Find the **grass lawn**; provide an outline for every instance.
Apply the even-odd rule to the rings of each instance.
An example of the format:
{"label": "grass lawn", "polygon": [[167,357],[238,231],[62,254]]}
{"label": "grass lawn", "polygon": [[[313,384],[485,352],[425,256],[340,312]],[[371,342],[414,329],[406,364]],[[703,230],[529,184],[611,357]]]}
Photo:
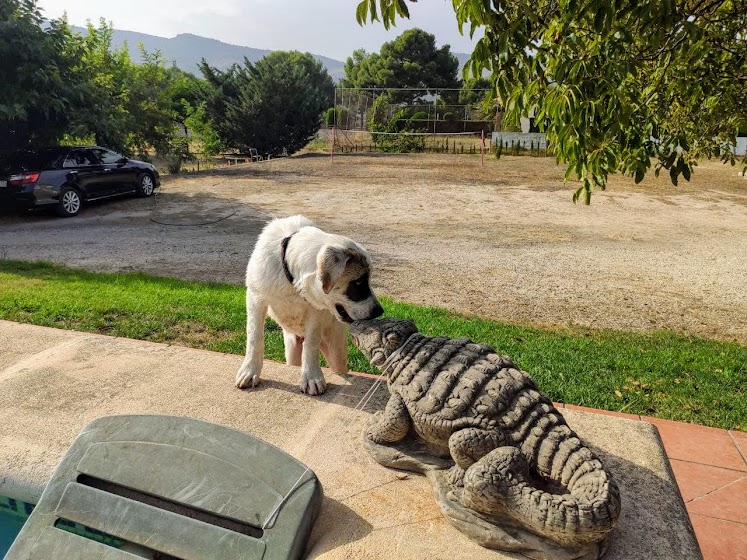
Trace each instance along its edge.
{"label": "grass lawn", "polygon": [[[581,329],[545,329],[513,325],[472,317],[466,317],[440,309],[405,304],[381,298],[387,316],[414,318],[421,332],[456,337],[465,335],[476,341],[487,343],[513,358],[554,401],[747,431],[747,346],[692,338],[669,332],[645,333]],[[199,348],[243,355],[245,342],[244,288],[236,285],[190,282],[138,274],[100,274],[43,263],[0,260],[0,319]],[[266,332],[266,358],[283,361],[282,334],[278,326],[268,320]],[[350,366],[353,370],[377,373],[351,344]]]}

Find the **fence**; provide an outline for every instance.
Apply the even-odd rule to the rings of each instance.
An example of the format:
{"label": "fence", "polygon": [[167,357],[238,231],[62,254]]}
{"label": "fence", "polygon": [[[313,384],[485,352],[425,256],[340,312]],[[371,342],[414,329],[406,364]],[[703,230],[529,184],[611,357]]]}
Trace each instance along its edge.
{"label": "fence", "polygon": [[544,155],[548,155],[548,145],[545,133],[527,133],[507,132],[501,131],[499,132],[493,132],[491,141],[493,146],[502,153],[509,155],[514,153],[527,152],[531,154]]}
{"label": "fence", "polygon": [[[415,132],[399,133],[373,133],[361,131],[338,130],[330,130],[320,131],[319,138],[328,140],[331,153],[423,153],[462,154],[480,155],[483,144],[481,132],[457,133],[419,133]],[[488,141],[486,137],[486,146]]]}

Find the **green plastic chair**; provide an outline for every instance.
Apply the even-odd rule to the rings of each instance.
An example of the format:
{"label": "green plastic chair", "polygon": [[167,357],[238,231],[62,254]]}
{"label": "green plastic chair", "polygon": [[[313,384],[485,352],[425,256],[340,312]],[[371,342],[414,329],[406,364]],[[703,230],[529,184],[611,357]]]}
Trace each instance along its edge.
{"label": "green plastic chair", "polygon": [[40,500],[8,552],[4,560],[137,560],[143,558],[193,560],[300,558],[321,507],[323,488],[312,471],[288,454],[248,434],[195,419],[166,416],[113,416],[96,419],[81,432],[57,467]]}

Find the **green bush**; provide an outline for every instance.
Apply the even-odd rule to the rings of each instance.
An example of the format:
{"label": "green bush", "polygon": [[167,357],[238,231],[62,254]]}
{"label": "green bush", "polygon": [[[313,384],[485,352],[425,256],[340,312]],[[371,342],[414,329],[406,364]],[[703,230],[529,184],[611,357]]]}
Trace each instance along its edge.
{"label": "green bush", "polygon": [[279,155],[284,154],[291,155],[308,144],[320,128],[326,110],[333,101],[334,83],[325,68],[308,53],[275,51],[253,64],[245,59],[244,66],[235,64],[225,71],[209,66],[204,60],[200,68],[207,82],[206,110],[224,146],[246,153],[253,147],[261,154]]}
{"label": "green bush", "polygon": [[348,109],[339,105],[334,108],[328,109],[326,116],[326,124],[330,127],[334,125],[345,128],[344,124],[348,121],[349,115]]}
{"label": "green bush", "polygon": [[413,135],[407,134],[415,131],[406,128],[399,131],[404,134],[382,134],[372,133],[372,138],[375,145],[384,152],[391,153],[420,153],[425,151],[425,137],[422,135]]}
{"label": "green bush", "polygon": [[174,136],[167,144],[162,145],[158,151],[158,155],[166,160],[167,167],[169,174],[177,174],[181,172],[184,161],[191,161],[195,159],[189,148],[189,144],[187,138]]}

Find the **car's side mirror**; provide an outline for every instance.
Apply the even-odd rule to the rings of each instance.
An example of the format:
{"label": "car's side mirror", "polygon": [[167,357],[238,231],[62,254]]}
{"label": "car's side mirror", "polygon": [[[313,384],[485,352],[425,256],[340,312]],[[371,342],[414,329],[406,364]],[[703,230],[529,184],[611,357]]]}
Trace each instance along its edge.
{"label": "car's side mirror", "polygon": [[118,164],[122,164],[128,162],[129,160],[129,158],[122,156],[117,162]]}

